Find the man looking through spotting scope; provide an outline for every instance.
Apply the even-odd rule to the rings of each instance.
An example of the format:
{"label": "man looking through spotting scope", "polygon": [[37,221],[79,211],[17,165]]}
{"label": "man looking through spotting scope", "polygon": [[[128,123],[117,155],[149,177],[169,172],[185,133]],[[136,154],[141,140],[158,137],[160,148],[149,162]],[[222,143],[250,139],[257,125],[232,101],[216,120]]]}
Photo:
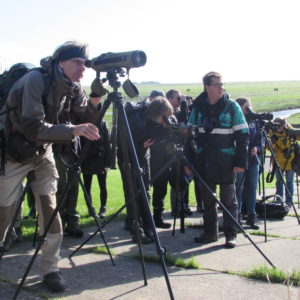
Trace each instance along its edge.
{"label": "man looking through spotting scope", "polygon": [[[194,102],[193,109],[189,118],[188,123],[199,126],[200,133],[197,140],[197,152],[191,151],[193,164],[210,189],[215,193],[217,183],[220,188],[220,200],[232,216],[237,220],[237,201],[235,193],[235,173],[244,172],[248,156],[249,131],[246,121],[239,105],[233,101],[229,99],[229,95],[225,92],[221,75],[216,72],[209,72],[203,78],[204,91],[198,96]],[[208,191],[204,186],[201,186],[204,206],[204,233],[194,239],[196,243],[208,243],[217,241],[218,237],[218,222],[216,201],[213,194]],[[236,246],[236,226],[227,213],[223,211],[223,227],[226,240],[225,247],[232,248]],[[186,172],[191,172],[187,168]]]}
{"label": "man looking through spotting scope", "polygon": [[[5,176],[0,176],[0,246],[4,241],[6,232],[12,220],[12,216],[16,205],[20,199],[21,185],[26,176],[30,182],[36,201],[35,205],[39,216],[39,229],[42,234],[56,207],[57,175],[51,144],[56,143],[67,143],[77,136],[83,136],[90,140],[96,140],[100,138],[97,127],[90,123],[96,120],[98,112],[97,108],[102,96],[105,92],[99,80],[95,80],[92,85],[92,93],[88,100],[80,84],[81,79],[85,70],[85,63],[87,59],[87,45],[74,41],[65,43],[57,48],[53,55],[43,60],[43,72],[39,69],[33,69],[16,82],[10,91],[6,104],[2,111],[6,111],[11,107],[15,108],[6,114],[5,129],[7,136],[7,161],[5,167],[6,171]],[[54,218],[42,247],[40,264],[43,277],[43,282],[50,291],[58,292],[65,290],[65,283],[58,266],[60,248],[63,235],[61,220],[59,214]],[[70,111],[82,121],[78,125],[58,123],[58,117],[68,96],[72,96]],[[50,82],[48,94],[44,96],[44,88],[46,81]]]}
{"label": "man looking through spotting scope", "polygon": [[[134,106],[129,102],[127,102],[125,108],[127,117],[136,151],[140,166],[143,171],[143,178],[148,198],[150,200],[150,151],[149,147],[167,137],[169,132],[163,118],[172,116],[173,109],[168,100],[163,97],[156,97],[151,102],[147,101],[146,104],[144,101]],[[132,203],[129,202],[130,197],[128,184],[125,171],[124,160],[121,146],[119,144],[118,149],[118,161],[123,182],[123,187],[127,210],[127,223],[131,232],[133,242],[137,242],[137,233],[133,223],[134,219]],[[137,206],[139,221],[139,227],[141,238],[141,242],[145,244],[153,242],[153,233],[147,216],[144,202],[141,195],[137,197],[135,194],[135,199]]]}
{"label": "man looking through spotting scope", "polygon": [[[155,177],[160,171],[171,159],[174,153],[174,140],[168,138],[162,140],[151,147],[151,177],[154,177],[153,184],[153,211],[154,221],[157,228],[162,228],[167,229],[171,227],[171,224],[164,221],[163,215],[164,209],[164,199],[167,194],[167,188],[169,181],[173,186],[175,190],[176,175],[174,168],[172,169],[172,165],[166,169],[157,177]],[[166,93],[166,97],[169,102],[172,106],[174,112],[170,119],[172,123],[186,122],[188,116],[187,105],[184,100],[185,96],[181,95],[181,92],[177,90],[171,89]],[[180,110],[182,106],[184,109]]]}

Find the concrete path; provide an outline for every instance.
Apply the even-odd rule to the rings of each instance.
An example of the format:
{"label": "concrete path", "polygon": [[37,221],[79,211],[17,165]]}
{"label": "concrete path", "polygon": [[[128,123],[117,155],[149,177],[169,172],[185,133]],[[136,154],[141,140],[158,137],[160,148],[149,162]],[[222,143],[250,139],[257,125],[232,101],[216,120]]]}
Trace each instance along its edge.
{"label": "concrete path", "polygon": [[[106,240],[113,254],[114,267],[108,255],[91,253],[91,249],[103,244],[99,235],[94,236],[87,244],[69,260],[69,255],[75,249],[90,235],[96,231],[96,226],[85,228],[85,236],[81,239],[65,237],[61,253],[62,259],[60,263],[61,270],[67,282],[68,288],[64,293],[50,293],[43,288],[39,274],[38,258],[35,262],[25,283],[26,289],[22,289],[17,299],[65,299],[80,300],[97,299],[148,300],[170,299],[168,290],[161,264],[146,262],[146,273],[147,285],[145,285],[140,261],[134,257],[139,255],[138,246],[132,243],[128,232],[124,230],[122,222],[112,222],[105,227],[103,231]],[[194,212],[193,216],[186,218],[186,224],[185,233],[181,233],[178,219],[174,237],[171,230],[158,230],[161,246],[166,246],[167,254],[187,258],[193,258],[200,265],[201,269],[184,269],[176,267],[167,267],[168,276],[175,299],[224,299],[228,300],[235,299],[290,299],[300,300],[300,290],[296,287],[253,280],[240,276],[228,274],[228,271],[250,271],[254,266],[269,265],[267,261],[242,233],[237,236],[237,247],[233,249],[226,249],[222,246],[226,240],[221,232],[218,242],[206,245],[201,245],[194,243],[193,238],[203,230],[198,227],[202,221],[201,214]],[[252,240],[272,263],[282,270],[290,271],[294,269],[300,270],[300,227],[295,217],[285,217],[285,220],[267,220],[267,234],[277,235],[273,237],[268,237],[265,243],[264,236],[250,235]],[[16,289],[16,284],[22,277],[34,251],[30,242],[22,242],[4,255],[0,264],[0,299],[12,299]],[[144,256],[158,257],[155,244],[143,245]],[[264,224],[260,220],[260,230],[264,231]],[[167,212],[166,216],[172,222],[171,216]]]}

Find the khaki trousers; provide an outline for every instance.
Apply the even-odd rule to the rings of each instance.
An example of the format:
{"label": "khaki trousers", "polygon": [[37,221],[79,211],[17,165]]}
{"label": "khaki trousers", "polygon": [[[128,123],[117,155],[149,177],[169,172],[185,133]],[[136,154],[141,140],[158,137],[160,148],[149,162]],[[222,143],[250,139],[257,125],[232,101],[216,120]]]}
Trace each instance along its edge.
{"label": "khaki trousers", "polygon": [[[5,166],[5,176],[0,176],[0,244],[4,242],[6,232],[13,218],[14,209],[19,202],[23,189],[22,184],[26,176],[30,182],[36,201],[35,205],[39,216],[38,220],[40,233],[42,234],[50,219],[56,206],[56,196],[58,175],[56,169],[51,147],[49,147],[46,153],[32,162],[24,163],[20,163],[8,160]],[[59,214],[57,214],[49,230],[46,240],[41,248],[41,271],[43,275],[56,271],[58,271],[58,262],[60,257],[59,253],[63,235],[61,220]]]}

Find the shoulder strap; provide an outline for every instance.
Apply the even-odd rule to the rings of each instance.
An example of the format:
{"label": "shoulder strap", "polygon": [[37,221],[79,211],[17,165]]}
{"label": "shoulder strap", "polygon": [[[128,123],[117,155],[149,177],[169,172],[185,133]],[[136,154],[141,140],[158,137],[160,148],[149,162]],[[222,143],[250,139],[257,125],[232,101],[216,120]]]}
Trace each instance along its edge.
{"label": "shoulder strap", "polygon": [[49,71],[41,67],[37,68],[36,68],[43,76],[44,84],[44,88],[42,96],[42,101],[44,106],[46,103],[46,101],[50,91],[53,81],[53,77],[50,73],[49,75]]}

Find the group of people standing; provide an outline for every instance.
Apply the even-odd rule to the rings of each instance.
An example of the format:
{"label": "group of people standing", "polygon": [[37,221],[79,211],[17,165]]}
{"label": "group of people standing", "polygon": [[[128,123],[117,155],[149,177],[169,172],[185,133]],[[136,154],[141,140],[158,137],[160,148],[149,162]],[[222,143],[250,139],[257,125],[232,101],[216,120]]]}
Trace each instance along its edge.
{"label": "group of people standing", "polygon": [[[1,115],[9,146],[6,154],[5,175],[0,177],[0,247],[4,247],[4,240],[14,212],[22,193],[23,182],[26,177],[32,189],[38,214],[39,228],[42,233],[52,216],[55,208],[66,197],[59,214],[55,216],[41,250],[41,269],[44,284],[52,291],[64,291],[65,282],[58,266],[60,248],[64,232],[80,238],[83,234],[76,210],[80,176],[74,176],[68,195],[64,195],[68,180],[74,173],[72,167],[85,143],[91,143],[89,150],[81,166],[83,177],[83,186],[90,198],[92,177],[96,173],[101,192],[99,217],[105,217],[107,198],[106,179],[107,171],[110,166],[110,135],[105,122],[94,125],[101,106],[101,101],[107,92],[97,77],[91,86],[91,93],[88,98],[80,84],[85,68],[85,63],[88,58],[87,45],[72,41],[65,43],[56,49],[52,56],[46,58],[41,61],[43,72],[38,69],[29,72],[14,84],[9,94]],[[154,222],[156,227],[168,229],[171,225],[163,219],[164,200],[169,182],[173,190],[180,191],[180,201],[185,204],[178,207],[188,215],[192,213],[188,204],[188,182],[182,178],[194,176],[199,208],[203,209],[204,232],[195,238],[196,243],[208,243],[218,240],[218,213],[214,194],[218,184],[220,188],[220,200],[232,216],[237,220],[242,206],[244,194],[248,195],[247,206],[248,221],[251,226],[255,225],[255,202],[259,165],[259,153],[263,150],[256,136],[258,132],[255,122],[247,122],[247,108],[250,104],[249,100],[241,98],[233,102],[224,89],[221,75],[216,72],[209,72],[203,78],[204,91],[193,101],[178,90],[171,89],[165,94],[160,91],[154,91],[142,102],[126,111],[134,144],[144,181],[147,198],[152,200]],[[137,241],[137,227],[143,244],[153,242],[153,234],[145,203],[137,185],[137,174],[127,168],[121,130],[118,130],[118,162],[123,182],[123,188],[127,211],[126,226],[131,232],[133,242]],[[164,168],[173,155],[178,143],[183,147],[185,155],[205,182],[206,186],[201,183],[189,167],[183,164],[180,170],[181,180],[177,180],[177,173],[174,164]],[[170,128],[170,124],[188,124],[198,126],[199,132],[192,146],[189,138],[178,137]],[[236,225],[225,212],[223,227],[225,237],[225,247],[232,248],[236,246]],[[275,150],[280,147],[280,133],[273,140]],[[138,217],[138,227],[135,223],[132,204],[136,205]],[[290,165],[286,162],[283,169],[291,180]],[[46,96],[44,92],[46,80],[50,80],[50,87]],[[172,205],[172,213],[178,215],[177,205]],[[133,195],[128,181],[130,176],[134,192],[138,192]],[[173,193],[173,204],[177,202],[178,193]],[[149,185],[153,185],[153,193],[151,198]],[[236,196],[236,185],[239,192]]]}

